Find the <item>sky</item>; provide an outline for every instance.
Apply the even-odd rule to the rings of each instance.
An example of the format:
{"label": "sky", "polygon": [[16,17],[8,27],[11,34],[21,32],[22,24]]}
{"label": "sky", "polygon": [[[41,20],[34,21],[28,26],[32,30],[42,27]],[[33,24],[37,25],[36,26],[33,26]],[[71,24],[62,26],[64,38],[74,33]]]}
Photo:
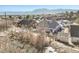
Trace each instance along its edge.
{"label": "sky", "polygon": [[16,11],[20,12],[18,11],[25,11],[23,12],[28,11],[32,11],[36,9],[46,8],[47,9],[79,9],[79,5],[0,5],[0,12],[1,12],[14,11],[15,12]]}

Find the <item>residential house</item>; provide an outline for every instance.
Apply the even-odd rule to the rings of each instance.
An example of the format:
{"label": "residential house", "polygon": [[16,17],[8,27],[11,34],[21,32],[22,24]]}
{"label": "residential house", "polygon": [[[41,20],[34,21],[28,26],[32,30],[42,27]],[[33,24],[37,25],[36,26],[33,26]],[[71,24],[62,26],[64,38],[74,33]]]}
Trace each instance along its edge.
{"label": "residential house", "polygon": [[46,20],[40,21],[40,23],[38,23],[37,30],[41,32],[49,32],[53,34],[56,34],[64,28],[55,20],[48,20],[44,19]]}

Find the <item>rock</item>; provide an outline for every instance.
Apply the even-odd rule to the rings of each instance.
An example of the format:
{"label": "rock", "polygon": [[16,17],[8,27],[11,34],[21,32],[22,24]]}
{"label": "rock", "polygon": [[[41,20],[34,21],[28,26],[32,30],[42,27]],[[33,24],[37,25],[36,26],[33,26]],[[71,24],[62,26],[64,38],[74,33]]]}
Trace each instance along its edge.
{"label": "rock", "polygon": [[57,53],[54,48],[50,47],[45,47],[45,49],[44,53]]}

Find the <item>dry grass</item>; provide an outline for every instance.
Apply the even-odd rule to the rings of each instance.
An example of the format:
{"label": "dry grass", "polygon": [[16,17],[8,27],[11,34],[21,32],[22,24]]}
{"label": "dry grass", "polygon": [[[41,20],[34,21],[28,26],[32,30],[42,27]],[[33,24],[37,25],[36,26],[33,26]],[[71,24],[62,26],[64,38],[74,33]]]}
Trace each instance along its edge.
{"label": "dry grass", "polygon": [[0,20],[0,31],[2,31],[6,30],[11,27],[12,23],[13,22],[9,20],[5,21],[7,20]]}
{"label": "dry grass", "polygon": [[[4,52],[15,53],[32,53],[43,52],[44,50],[43,51],[44,47],[50,46],[49,45],[55,49],[57,51],[55,52],[64,53],[72,52],[79,52],[79,51],[78,51],[77,50],[78,50],[79,50],[79,48],[76,48],[78,49],[76,50],[77,49],[75,48],[73,48],[64,44],[57,41],[53,41],[48,37],[42,34],[36,33],[30,31],[24,32],[17,32],[13,31],[11,32],[10,30],[9,34],[4,37],[0,37],[0,52]],[[51,42],[52,41],[52,44]]]}
{"label": "dry grass", "polygon": [[[79,52],[79,51],[77,51],[75,50],[71,47],[57,41],[53,41],[53,37],[51,41],[51,38],[42,33],[39,33],[33,32],[29,30],[27,31],[25,28],[26,32],[25,30],[24,32],[22,28],[14,27],[16,26],[11,27],[12,23],[9,21],[8,20],[8,25],[9,25],[11,26],[8,26],[12,28],[8,28],[7,32],[9,33],[5,36],[4,37],[0,37],[0,52],[4,52],[17,53],[32,53],[43,52],[43,50],[45,47],[52,46],[56,51],[60,53],[60,52],[64,53],[62,52]],[[6,26],[6,23],[3,19],[0,23],[0,26],[4,26],[3,30]],[[0,27],[1,29],[3,28],[1,27]],[[77,49],[79,50],[79,48]]]}
{"label": "dry grass", "polygon": [[[51,40],[47,37],[44,35],[38,33],[28,32],[30,31],[26,32],[17,32],[19,33],[15,32],[12,32],[9,34],[9,38],[13,41],[15,40],[21,43],[22,44],[27,45],[28,44],[34,47],[39,51],[42,51],[44,47],[46,47],[50,45]],[[24,48],[24,47],[23,46],[23,48]]]}

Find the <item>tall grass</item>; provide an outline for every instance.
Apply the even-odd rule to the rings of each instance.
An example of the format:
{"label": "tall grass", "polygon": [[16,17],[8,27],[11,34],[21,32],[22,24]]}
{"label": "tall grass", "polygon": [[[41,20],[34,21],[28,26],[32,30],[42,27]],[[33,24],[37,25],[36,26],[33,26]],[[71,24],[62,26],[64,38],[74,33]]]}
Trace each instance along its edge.
{"label": "tall grass", "polygon": [[8,20],[0,20],[0,31],[4,31],[7,30],[10,26],[11,28],[12,22],[13,21]]}
{"label": "tall grass", "polygon": [[28,31],[29,32],[17,32],[19,33],[15,32],[12,32],[9,34],[9,38],[13,41],[14,40],[16,40],[21,43],[25,45],[29,44],[30,45],[34,47],[38,50],[38,52],[42,51],[44,47],[46,47],[50,45],[50,41],[51,41],[49,38],[44,35],[41,34]]}

